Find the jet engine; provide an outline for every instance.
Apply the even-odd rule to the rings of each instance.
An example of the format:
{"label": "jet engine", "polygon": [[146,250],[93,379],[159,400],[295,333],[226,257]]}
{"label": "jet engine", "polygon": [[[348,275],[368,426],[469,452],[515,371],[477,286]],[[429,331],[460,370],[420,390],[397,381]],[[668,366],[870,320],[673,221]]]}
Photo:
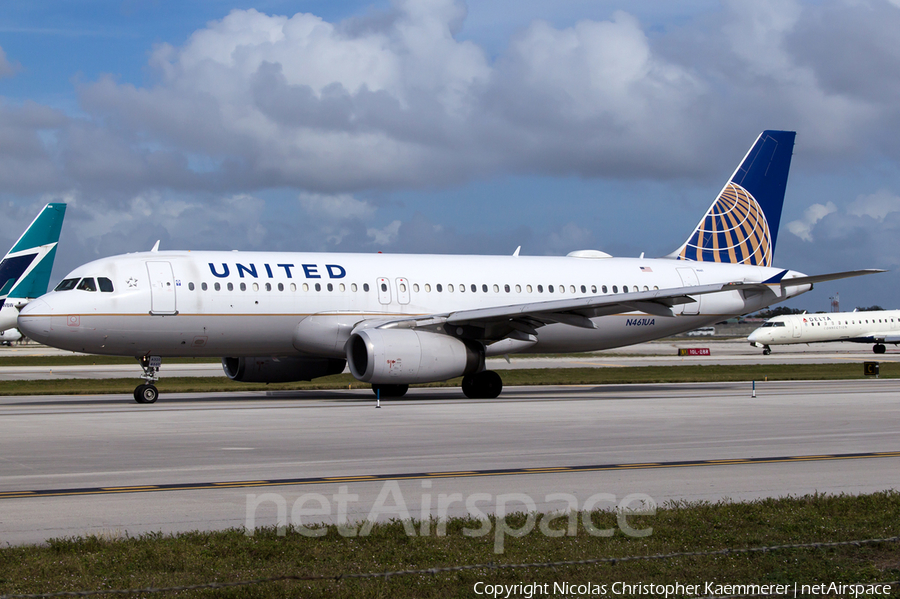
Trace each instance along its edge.
{"label": "jet engine", "polygon": [[227,357],[222,359],[223,368],[228,378],[242,382],[263,382],[267,383],[305,381],[324,376],[341,373],[345,369],[346,361],[342,359],[306,357],[283,357],[279,358],[265,357]]}
{"label": "jet engine", "polygon": [[352,375],[360,381],[376,384],[404,384],[440,381],[481,371],[484,366],[484,349],[477,343],[464,341],[441,333],[423,332],[407,329],[366,329],[353,334],[346,345],[347,358]]}

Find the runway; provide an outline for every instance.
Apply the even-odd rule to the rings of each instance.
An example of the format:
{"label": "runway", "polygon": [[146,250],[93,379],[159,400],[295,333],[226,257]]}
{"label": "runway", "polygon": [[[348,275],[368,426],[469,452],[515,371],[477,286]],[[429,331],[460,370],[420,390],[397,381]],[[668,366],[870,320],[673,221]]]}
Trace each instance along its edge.
{"label": "runway", "polygon": [[507,388],[498,400],[468,400],[456,389],[413,389],[405,399],[385,401],[376,409],[370,392],[332,391],[164,395],[152,406],[137,405],[130,396],[0,397],[0,543],[33,543],[56,537],[89,534],[118,535],[266,525],[390,518],[466,514],[474,507],[484,513],[530,509],[546,511],[591,505],[613,508],[628,497],[651,501],[745,499],[814,493],[858,493],[895,488],[900,455],[900,380],[758,383],[756,399],[747,383],[636,385]]}

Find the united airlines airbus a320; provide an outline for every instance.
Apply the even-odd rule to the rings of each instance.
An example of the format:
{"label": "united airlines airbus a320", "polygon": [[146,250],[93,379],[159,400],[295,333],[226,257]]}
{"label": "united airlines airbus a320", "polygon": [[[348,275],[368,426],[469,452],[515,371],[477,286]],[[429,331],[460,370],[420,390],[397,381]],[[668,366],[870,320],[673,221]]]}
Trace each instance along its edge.
{"label": "united airlines airbus a320", "polygon": [[28,304],[19,315],[19,328],[32,339],[56,347],[85,353],[136,356],[143,367],[145,383],[134,389],[138,403],[153,403],[159,395],[155,384],[161,358],[179,356],[222,356],[225,373],[235,381],[276,382],[306,380],[341,372],[348,363],[351,374],[385,396],[403,396],[409,385],[462,377],[462,391],[470,398],[495,398],[503,388],[499,374],[485,369],[486,356],[531,352],[571,352],[606,349],[656,339],[757,310],[810,290],[813,283],[876,271],[859,271],[813,276],[771,266],[795,137],[795,132],[766,131],[761,134],[689,238],[671,255],[661,258],[616,258],[596,250],[576,251],[564,257],[491,256],[155,251],[117,256],[91,262],[74,270],[51,292]]}

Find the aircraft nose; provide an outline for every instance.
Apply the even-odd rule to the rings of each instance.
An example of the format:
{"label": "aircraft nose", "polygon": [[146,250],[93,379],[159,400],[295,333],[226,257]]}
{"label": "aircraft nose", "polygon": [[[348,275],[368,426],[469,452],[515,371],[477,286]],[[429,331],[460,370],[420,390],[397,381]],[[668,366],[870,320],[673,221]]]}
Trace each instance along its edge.
{"label": "aircraft nose", "polygon": [[757,341],[758,339],[758,330],[754,330],[748,337],[748,341],[752,343]]}
{"label": "aircraft nose", "polygon": [[35,299],[27,304],[20,312],[17,320],[19,330],[26,336],[31,339],[40,343],[45,343],[49,338],[51,330],[51,322],[52,308],[47,302],[41,299]]}

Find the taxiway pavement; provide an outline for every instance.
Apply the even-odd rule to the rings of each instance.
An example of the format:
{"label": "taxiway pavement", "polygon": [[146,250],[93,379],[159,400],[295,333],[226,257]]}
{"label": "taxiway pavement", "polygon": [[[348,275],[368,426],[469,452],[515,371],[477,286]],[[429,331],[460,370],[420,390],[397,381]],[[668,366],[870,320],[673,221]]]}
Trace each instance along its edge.
{"label": "taxiway pavement", "polygon": [[628,496],[656,501],[746,499],[813,493],[862,493],[898,487],[900,460],[900,380],[757,383],[755,399],[748,383],[628,385],[507,388],[497,400],[466,400],[458,389],[412,389],[407,397],[375,404],[369,391],[248,392],[162,395],[155,405],[138,405],[130,395],[0,397],[0,544],[40,543],[50,538],[91,534],[114,536],[277,524],[282,517],[288,524],[412,516],[470,513],[467,502],[487,514],[497,509],[549,511],[589,505],[611,508]]}

